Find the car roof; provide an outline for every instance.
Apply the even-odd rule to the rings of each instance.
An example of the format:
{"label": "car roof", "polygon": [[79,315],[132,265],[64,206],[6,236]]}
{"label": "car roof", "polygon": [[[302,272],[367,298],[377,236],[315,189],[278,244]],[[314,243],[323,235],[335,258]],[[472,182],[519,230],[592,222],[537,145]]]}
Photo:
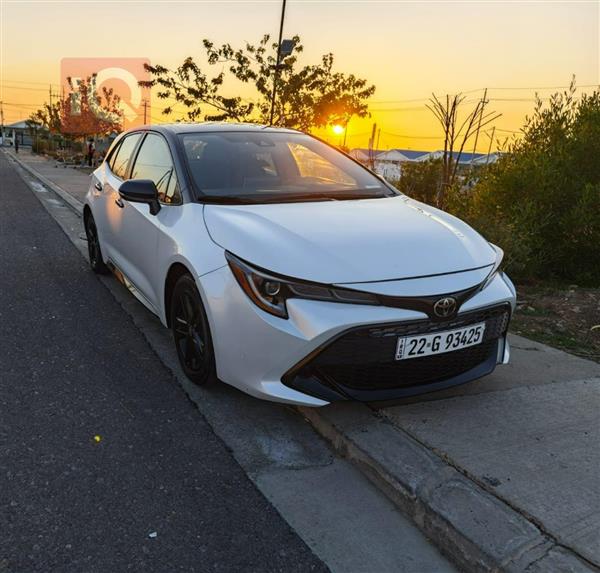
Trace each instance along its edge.
{"label": "car roof", "polygon": [[295,130],[287,128],[282,128],[252,123],[211,122],[200,122],[198,123],[178,123],[164,124],[148,125],[132,129],[131,131],[136,131],[150,129],[167,134],[176,134],[206,132],[266,132],[275,133],[279,132],[288,133],[301,133]]}

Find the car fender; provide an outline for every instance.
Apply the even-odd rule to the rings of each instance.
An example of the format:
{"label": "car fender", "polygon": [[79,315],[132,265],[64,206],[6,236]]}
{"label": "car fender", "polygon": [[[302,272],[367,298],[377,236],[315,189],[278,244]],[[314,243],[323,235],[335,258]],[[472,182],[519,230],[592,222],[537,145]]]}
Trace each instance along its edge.
{"label": "car fender", "polygon": [[[224,254],[224,250],[211,239],[205,226],[202,212],[204,205],[196,203],[188,203],[177,207],[163,207],[170,210],[168,216],[163,219],[162,230],[158,248],[157,262],[162,266],[159,275],[161,293],[165,291],[168,276],[173,265],[179,264],[184,266],[194,278],[203,299],[205,299],[201,283],[198,278],[227,264]],[[165,299],[164,295],[161,301],[159,317],[165,326],[167,322]]]}

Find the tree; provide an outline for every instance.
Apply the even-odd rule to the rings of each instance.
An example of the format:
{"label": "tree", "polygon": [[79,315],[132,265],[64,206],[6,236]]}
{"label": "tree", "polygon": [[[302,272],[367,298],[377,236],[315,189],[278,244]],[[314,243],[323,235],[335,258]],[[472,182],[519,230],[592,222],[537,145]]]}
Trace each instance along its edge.
{"label": "tree", "polygon": [[30,115],[28,122],[32,127],[37,125],[36,129],[40,126],[45,129],[51,134],[61,134],[61,102],[58,101],[51,104],[45,102],[40,109]]}
{"label": "tree", "polygon": [[[275,68],[277,56],[277,43],[271,43],[269,35],[265,35],[256,45],[247,43],[243,48],[235,49],[228,43],[217,47],[209,40],[202,40],[208,67],[219,65],[227,67],[211,77],[189,56],[175,71],[160,65],[146,67],[154,79],[139,83],[143,86],[160,88],[157,94],[160,99],[171,99],[185,107],[187,119],[193,121],[198,119],[248,121],[269,123],[272,87],[275,80]],[[320,63],[302,67],[298,66],[298,56],[304,49],[296,35],[292,54],[282,59],[280,64],[274,124],[308,131],[312,128],[337,123],[346,125],[352,116],[365,117],[369,115],[367,101],[375,91],[375,87],[353,75],[334,71],[334,54],[324,54]],[[244,84],[253,85],[256,96],[249,101],[239,96],[230,97],[223,94],[226,72],[233,78]],[[173,106],[169,106],[162,112],[169,116],[173,111]]]}
{"label": "tree", "polygon": [[551,96],[546,105],[538,97],[532,117],[527,118],[520,138],[513,140],[498,162],[484,169],[477,184],[469,195],[469,200],[458,213],[492,240],[505,249],[510,269],[518,279],[554,278],[596,286],[600,284],[600,133],[600,90],[577,98],[574,80],[568,90]]}
{"label": "tree", "polygon": [[485,111],[489,100],[484,96],[466,116],[460,122],[459,117],[460,108],[465,101],[465,96],[461,94],[452,96],[446,95],[445,102],[442,101],[433,93],[430,102],[426,106],[434,115],[444,130],[444,149],[442,161],[442,179],[437,192],[436,203],[438,207],[442,208],[446,206],[448,190],[453,186],[456,180],[459,162],[467,142],[484,127],[499,118],[501,114],[491,111]]}
{"label": "tree", "polygon": [[103,88],[99,93],[96,87],[96,74],[80,81],[75,85],[71,78],[67,78],[72,91],[60,101],[60,130],[63,135],[85,138],[89,137],[107,135],[113,132],[122,132],[123,113],[119,106],[120,102],[119,96],[111,89]]}

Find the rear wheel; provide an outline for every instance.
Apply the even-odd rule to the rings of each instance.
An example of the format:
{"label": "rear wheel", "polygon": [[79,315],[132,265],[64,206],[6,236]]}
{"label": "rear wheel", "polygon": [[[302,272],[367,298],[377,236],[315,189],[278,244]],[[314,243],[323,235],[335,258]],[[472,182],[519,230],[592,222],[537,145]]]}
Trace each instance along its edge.
{"label": "rear wheel", "polygon": [[93,216],[89,213],[85,218],[84,222],[88,248],[89,262],[92,269],[95,273],[102,274],[107,274],[109,271],[103,260],[97,229]]}
{"label": "rear wheel", "polygon": [[189,275],[183,275],[178,280],[173,290],[170,308],[170,323],[180,364],[186,375],[192,382],[198,385],[206,385],[216,381],[215,359],[209,325],[201,298],[193,278]]}

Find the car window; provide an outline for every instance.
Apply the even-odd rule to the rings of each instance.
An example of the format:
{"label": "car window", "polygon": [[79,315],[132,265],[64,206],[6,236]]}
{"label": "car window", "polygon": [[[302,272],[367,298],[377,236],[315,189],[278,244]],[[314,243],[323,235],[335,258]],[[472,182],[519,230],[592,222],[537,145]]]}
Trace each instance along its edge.
{"label": "car window", "polygon": [[111,168],[114,174],[122,179],[127,179],[127,171],[130,159],[133,152],[141,136],[141,133],[135,133],[125,137],[118,150],[115,156],[113,164]]}
{"label": "car window", "polygon": [[150,179],[155,183],[158,190],[158,197],[160,201],[166,204],[177,204],[181,202],[181,196],[171,156],[168,145],[163,137],[153,133],[149,133],[144,140],[138,153],[132,172],[132,179]]}
{"label": "car window", "polygon": [[392,196],[396,193],[369,171],[343,154],[322,142],[308,135],[292,132],[232,132],[190,132],[181,135],[185,158],[196,188],[201,195],[216,201],[223,199],[227,202],[273,202],[375,198]]}
{"label": "car window", "polygon": [[111,170],[114,171],[114,165],[118,152],[123,140],[121,139],[116,145],[115,147],[111,152],[108,158],[107,162]]}
{"label": "car window", "polygon": [[316,178],[345,186],[353,186],[356,182],[350,175],[317,153],[309,149],[303,144],[295,142],[288,142],[288,146],[293,156],[299,171],[302,178]]}

